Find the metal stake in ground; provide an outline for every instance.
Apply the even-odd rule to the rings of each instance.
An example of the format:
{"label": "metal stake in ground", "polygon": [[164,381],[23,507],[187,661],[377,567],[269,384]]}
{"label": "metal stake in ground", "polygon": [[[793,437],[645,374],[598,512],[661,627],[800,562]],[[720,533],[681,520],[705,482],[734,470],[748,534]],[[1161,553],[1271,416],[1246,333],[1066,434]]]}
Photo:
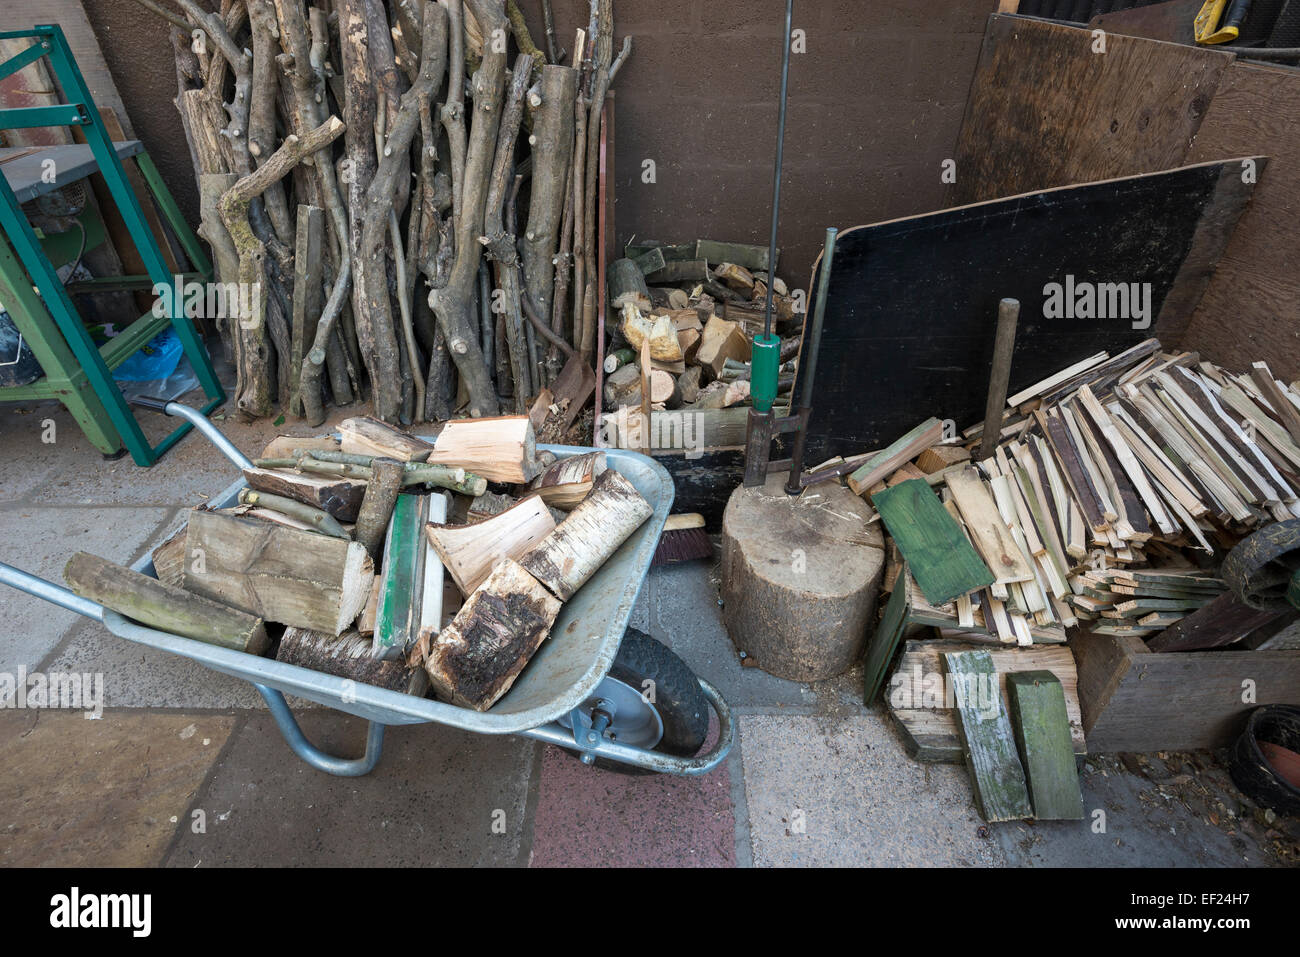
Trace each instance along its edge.
{"label": "metal stake in ground", "polygon": [[753,339],[751,365],[751,390],[752,406],[748,420],[746,464],[744,483],[747,487],[761,486],[765,482],[770,456],[771,439],[773,432],[772,407],[777,393],[780,341],[772,332],[772,311],[777,237],[779,221],[784,137],[786,121],[788,84],[793,13],[793,0],[787,0],[786,7],[778,121],[778,132],[774,170],[773,194],[763,334]]}
{"label": "metal stake in ground", "polygon": [[1002,418],[1006,400],[1020,306],[1019,300],[1004,298],[999,302],[997,327],[981,445],[978,460],[982,461],[992,455],[1000,439]]}

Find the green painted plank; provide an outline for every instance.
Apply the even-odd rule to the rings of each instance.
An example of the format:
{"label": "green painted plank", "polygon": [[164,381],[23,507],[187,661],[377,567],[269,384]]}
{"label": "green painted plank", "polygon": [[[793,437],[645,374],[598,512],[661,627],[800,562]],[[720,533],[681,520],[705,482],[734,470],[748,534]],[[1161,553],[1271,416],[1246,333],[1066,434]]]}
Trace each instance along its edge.
{"label": "green painted plank", "polygon": [[403,656],[411,643],[418,637],[423,601],[424,568],[426,555],[424,527],[428,519],[429,498],[427,494],[404,493],[398,496],[386,537],[380,591],[373,642],[377,657],[387,659]]}
{"label": "green painted plank", "polygon": [[865,658],[864,677],[864,704],[871,705],[880,692],[890,665],[906,624],[910,602],[908,593],[909,583],[908,567],[905,562],[900,571],[884,613],[878,626],[868,642]]}
{"label": "green painted plank", "polygon": [[872,501],[912,572],[926,599],[932,605],[941,605],[969,592],[992,585],[995,578],[936,494],[924,480],[912,479],[886,489],[872,497]]}
{"label": "green painted plank", "polygon": [[1050,670],[1009,673],[1006,678],[1006,689],[1017,743],[1024,769],[1035,816],[1045,820],[1078,820],[1085,817],[1064,693],[1059,680]]}
{"label": "green painted plank", "polygon": [[981,815],[989,822],[1025,819],[1033,816],[1024,770],[1018,755],[1012,726],[999,689],[997,670],[988,651],[944,653],[948,675],[956,683],[957,713],[973,787]]}
{"label": "green painted plank", "polygon": [[[904,463],[903,453],[907,452],[912,445],[941,424],[939,419],[931,417],[882,450],[876,453],[847,477],[848,484],[855,494],[863,494],[878,482],[883,480]],[[920,454],[921,449],[917,449],[910,457]]]}

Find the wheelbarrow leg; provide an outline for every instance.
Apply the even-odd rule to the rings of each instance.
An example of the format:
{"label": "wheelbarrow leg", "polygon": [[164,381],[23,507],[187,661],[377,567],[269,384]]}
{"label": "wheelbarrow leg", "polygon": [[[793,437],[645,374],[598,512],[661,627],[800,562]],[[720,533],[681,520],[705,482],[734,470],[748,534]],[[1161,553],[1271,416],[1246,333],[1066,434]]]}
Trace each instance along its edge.
{"label": "wheelbarrow leg", "polygon": [[345,759],[328,754],[311,744],[303,733],[285,699],[279,690],[264,685],[253,683],[267,704],[282,734],[293,751],[303,760],[316,769],[332,775],[354,777],[366,775],[374,769],[381,757],[385,725],[374,721],[369,722],[365,755],[356,759]]}

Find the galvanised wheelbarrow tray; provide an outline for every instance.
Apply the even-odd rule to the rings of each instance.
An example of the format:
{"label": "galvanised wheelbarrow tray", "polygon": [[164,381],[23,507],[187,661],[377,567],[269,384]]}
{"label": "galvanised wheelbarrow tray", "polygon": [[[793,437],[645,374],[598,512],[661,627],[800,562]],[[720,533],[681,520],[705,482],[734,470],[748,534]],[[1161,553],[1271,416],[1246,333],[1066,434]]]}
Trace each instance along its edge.
{"label": "galvanised wheelbarrow tray", "polygon": [[[666,470],[645,455],[606,448],[609,465],[624,475],[655,510],[653,514],[564,606],[550,634],[506,695],[485,713],[366,684],[145,627],[47,580],[0,562],[0,582],[103,623],[108,630],[121,638],[194,660],[211,669],[248,681],[260,692],[286,740],[297,755],[317,770],[341,776],[367,775],[380,759],[385,728],[390,725],[437,723],[483,734],[517,734],[577,751],[588,765],[600,758],[674,775],[703,775],[722,762],[735,741],[730,708],[712,683],[696,679],[718,720],[718,738],[710,751],[689,758],[653,750],[663,733],[662,719],[644,694],[609,675],[674,497],[674,487]],[[283,695],[287,693],[369,720],[365,755],[351,760],[325,753],[307,741]],[[145,401],[148,406],[188,420],[240,469],[251,467],[251,462],[207,419],[186,405]],[[234,505],[245,483],[241,478],[213,499],[214,508]],[[541,446],[562,459],[591,450],[577,447]],[[156,578],[151,556],[134,563],[135,570]],[[609,733],[620,726],[629,732],[623,735]]]}

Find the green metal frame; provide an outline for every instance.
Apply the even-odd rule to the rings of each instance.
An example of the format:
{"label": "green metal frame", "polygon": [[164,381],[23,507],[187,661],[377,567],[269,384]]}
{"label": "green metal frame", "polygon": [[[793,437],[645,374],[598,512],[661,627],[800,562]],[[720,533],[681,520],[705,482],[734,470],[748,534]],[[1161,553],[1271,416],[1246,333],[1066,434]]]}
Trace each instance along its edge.
{"label": "green metal frame", "polygon": [[[29,31],[0,32],[0,39],[34,39],[36,44],[0,65],[0,79],[45,56],[64,95],[74,102],[57,106],[0,110],[0,130],[53,125],[80,126],[148,273],[143,277],[109,277],[104,283],[78,284],[76,291],[173,285],[176,316],[145,314],[102,347],[96,348],[64,286],[42,249],[40,242],[3,176],[0,182],[0,297],[46,375],[31,385],[0,389],[0,400],[56,398],[66,406],[91,442],[108,455],[125,447],[138,465],[148,467],[193,427],[187,421],[156,445],[151,445],[112,376],[112,370],[170,325],[175,331],[208,399],[201,411],[206,415],[227,399],[200,338],[186,313],[177,277],[171,275],[59,25],[39,25]],[[146,152],[133,158],[164,220],[173,231],[196,271],[187,277],[210,281],[213,267]]]}

